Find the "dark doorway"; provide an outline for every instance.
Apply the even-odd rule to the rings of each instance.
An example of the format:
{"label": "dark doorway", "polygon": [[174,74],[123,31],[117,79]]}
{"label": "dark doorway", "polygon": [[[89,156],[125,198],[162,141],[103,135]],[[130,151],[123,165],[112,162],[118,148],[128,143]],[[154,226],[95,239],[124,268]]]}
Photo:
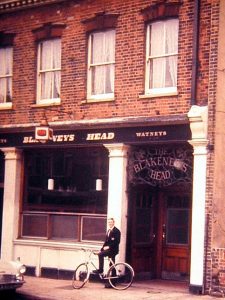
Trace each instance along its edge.
{"label": "dark doorway", "polygon": [[130,232],[128,233],[130,238],[128,250],[128,257],[136,273],[147,275],[152,278],[179,280],[187,280],[189,276],[190,262],[190,230],[191,208],[191,195],[184,189],[153,189],[148,186],[135,186],[130,192],[129,207],[129,224]]}

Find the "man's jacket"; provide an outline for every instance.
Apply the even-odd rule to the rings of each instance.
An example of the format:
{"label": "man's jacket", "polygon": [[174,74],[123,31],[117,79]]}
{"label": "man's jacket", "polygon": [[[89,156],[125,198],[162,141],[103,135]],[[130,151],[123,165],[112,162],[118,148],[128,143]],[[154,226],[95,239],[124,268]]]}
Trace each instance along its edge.
{"label": "man's jacket", "polygon": [[111,255],[115,255],[119,253],[119,246],[121,234],[119,229],[114,226],[112,229],[111,231],[110,229],[109,236],[107,233],[105,241],[102,248],[106,246],[109,246],[110,253]]}

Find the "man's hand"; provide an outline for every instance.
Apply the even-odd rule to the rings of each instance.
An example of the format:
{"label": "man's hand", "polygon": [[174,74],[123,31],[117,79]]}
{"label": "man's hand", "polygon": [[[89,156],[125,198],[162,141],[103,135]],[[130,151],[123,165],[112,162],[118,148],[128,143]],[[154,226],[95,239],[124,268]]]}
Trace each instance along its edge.
{"label": "man's hand", "polygon": [[108,250],[109,248],[109,246],[105,246],[104,248],[103,246],[103,250]]}

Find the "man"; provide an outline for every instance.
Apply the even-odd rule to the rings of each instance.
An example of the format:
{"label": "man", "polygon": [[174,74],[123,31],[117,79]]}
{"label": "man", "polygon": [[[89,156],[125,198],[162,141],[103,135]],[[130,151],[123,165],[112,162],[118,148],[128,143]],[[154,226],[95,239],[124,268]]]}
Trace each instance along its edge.
{"label": "man", "polygon": [[114,226],[115,222],[113,218],[109,218],[108,221],[108,227],[109,227],[108,231],[106,235],[105,241],[101,249],[98,254],[99,260],[99,269],[94,272],[97,273],[103,273],[104,267],[104,257],[110,257],[114,263],[115,261],[115,257],[119,252],[119,246],[121,234],[119,229]]}

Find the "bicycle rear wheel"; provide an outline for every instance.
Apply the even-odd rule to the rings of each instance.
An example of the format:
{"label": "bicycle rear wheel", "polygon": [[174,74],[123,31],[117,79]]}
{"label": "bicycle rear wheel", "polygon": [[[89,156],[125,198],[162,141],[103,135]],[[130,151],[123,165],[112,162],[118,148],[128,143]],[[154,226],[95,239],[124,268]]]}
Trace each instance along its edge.
{"label": "bicycle rear wheel", "polygon": [[75,269],[72,280],[72,285],[74,289],[79,289],[83,287],[88,280],[89,276],[87,264],[83,263],[82,263]]}
{"label": "bicycle rear wheel", "polygon": [[108,272],[107,277],[111,286],[115,289],[120,290],[124,290],[131,286],[132,282],[133,282],[134,274],[133,268],[128,264],[126,263],[116,263],[116,264],[111,266]]}

